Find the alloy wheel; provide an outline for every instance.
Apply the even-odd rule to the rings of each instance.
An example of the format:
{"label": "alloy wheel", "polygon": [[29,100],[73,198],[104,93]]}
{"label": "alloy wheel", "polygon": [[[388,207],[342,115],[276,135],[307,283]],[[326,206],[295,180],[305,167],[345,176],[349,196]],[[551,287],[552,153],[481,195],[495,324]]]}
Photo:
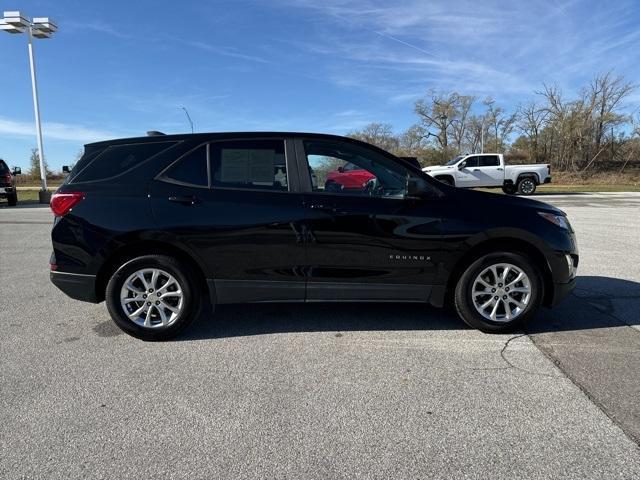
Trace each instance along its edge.
{"label": "alloy wheel", "polygon": [[510,263],[499,263],[490,266],[481,271],[474,280],[472,287],[472,301],[477,312],[490,321],[503,323],[512,321],[521,315],[526,309],[531,298],[532,291],[530,279],[522,269]]}
{"label": "alloy wheel", "polygon": [[133,322],[142,327],[149,328],[165,327],[174,323],[179,316],[183,309],[184,301],[183,291],[178,281],[170,274],[163,270],[155,268],[145,268],[135,272],[128,277],[121,288],[120,297],[121,306],[126,316]]}

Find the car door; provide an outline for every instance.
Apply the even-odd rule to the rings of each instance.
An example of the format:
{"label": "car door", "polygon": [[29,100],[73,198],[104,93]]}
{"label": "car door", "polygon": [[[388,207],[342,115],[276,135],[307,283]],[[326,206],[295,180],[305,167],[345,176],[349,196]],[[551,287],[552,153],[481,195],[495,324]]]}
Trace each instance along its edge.
{"label": "car door", "polygon": [[458,168],[455,174],[455,184],[459,187],[471,187],[478,186],[477,170],[479,161],[478,156],[468,156],[463,162],[458,164]]}
{"label": "car door", "polygon": [[291,145],[282,138],[250,138],[246,139],[203,142],[178,159],[157,176],[150,186],[151,207],[161,236],[189,252],[202,265],[211,285],[215,285],[216,299],[219,303],[284,300],[291,301],[303,301],[305,288],[304,269],[305,255],[302,231],[304,214],[302,194],[296,190],[297,175],[290,175],[290,162],[296,162]]}
{"label": "car door", "polygon": [[[307,262],[307,301],[326,300],[392,300],[427,301],[437,271],[440,234],[437,200],[432,202],[405,198],[407,176],[411,173],[406,167],[389,155],[354,142],[321,138],[298,139],[296,144],[301,185],[305,191]],[[351,163],[368,172],[366,181],[359,187],[336,191],[325,188],[327,177],[347,163]],[[317,180],[314,185],[311,180],[314,176]]]}
{"label": "car door", "polygon": [[471,169],[472,173],[480,184],[484,186],[501,186],[504,182],[504,169],[500,163],[499,155],[480,155],[478,158],[478,166]]}

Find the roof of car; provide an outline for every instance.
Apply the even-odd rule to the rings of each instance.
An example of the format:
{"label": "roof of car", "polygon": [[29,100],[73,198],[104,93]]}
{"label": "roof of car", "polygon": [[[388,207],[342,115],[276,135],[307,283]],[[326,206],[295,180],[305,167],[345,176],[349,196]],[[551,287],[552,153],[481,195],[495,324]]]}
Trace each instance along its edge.
{"label": "roof of car", "polygon": [[87,144],[87,146],[95,146],[118,145],[133,143],[174,141],[218,139],[226,139],[269,138],[295,137],[316,138],[340,140],[350,140],[356,143],[364,143],[357,140],[342,136],[322,133],[292,132],[258,131],[245,131],[243,132],[216,132],[200,133],[178,134],[163,134],[137,137],[113,139]]}

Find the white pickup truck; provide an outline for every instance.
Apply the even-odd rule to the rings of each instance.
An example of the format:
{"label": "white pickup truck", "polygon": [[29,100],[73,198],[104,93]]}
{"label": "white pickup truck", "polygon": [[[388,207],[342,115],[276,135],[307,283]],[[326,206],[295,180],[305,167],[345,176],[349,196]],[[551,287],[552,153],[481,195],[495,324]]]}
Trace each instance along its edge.
{"label": "white pickup truck", "polygon": [[432,166],[422,169],[429,175],[443,182],[457,187],[468,188],[476,187],[491,188],[501,187],[505,193],[512,194],[518,193],[524,195],[530,195],[534,193],[538,185],[551,182],[550,164],[506,165],[502,154],[490,153],[483,153],[458,156],[442,166]]}

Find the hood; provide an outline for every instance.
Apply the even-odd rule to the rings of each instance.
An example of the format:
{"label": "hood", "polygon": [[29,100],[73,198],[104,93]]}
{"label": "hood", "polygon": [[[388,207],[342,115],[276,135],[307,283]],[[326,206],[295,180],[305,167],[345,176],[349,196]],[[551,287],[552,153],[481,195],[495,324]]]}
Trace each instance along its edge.
{"label": "hood", "polygon": [[[537,200],[520,196],[509,195],[457,188],[456,191],[456,197],[457,201],[464,205],[472,205],[478,202],[491,208],[501,209],[520,208],[527,208],[532,210],[552,213],[558,215],[566,215],[566,213],[554,206]],[[456,188],[455,187],[446,186],[447,190]]]}

